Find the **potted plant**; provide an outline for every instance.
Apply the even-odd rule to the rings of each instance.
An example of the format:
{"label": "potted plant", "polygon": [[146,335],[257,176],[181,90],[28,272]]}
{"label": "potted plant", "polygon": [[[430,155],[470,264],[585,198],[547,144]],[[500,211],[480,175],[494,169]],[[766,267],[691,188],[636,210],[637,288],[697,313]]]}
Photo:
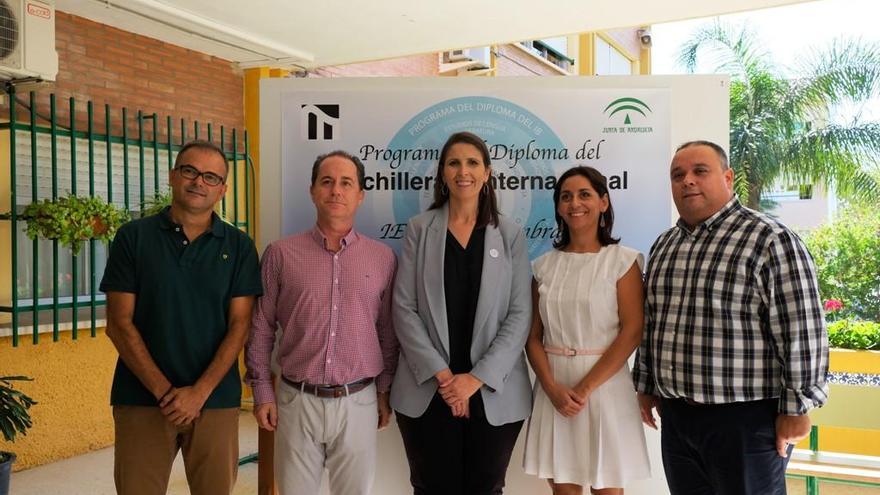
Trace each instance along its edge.
{"label": "potted plant", "polygon": [[32,239],[39,237],[47,239],[58,240],[62,245],[70,248],[74,257],[78,254],[83,240],[96,239],[108,242],[112,239],[119,227],[130,219],[128,212],[108,203],[101,198],[71,195],[54,200],[46,199],[34,202],[26,207],[20,217],[27,221],[26,234]]}
{"label": "potted plant", "polygon": [[[29,408],[36,403],[32,398],[14,388],[13,381],[29,381],[33,379],[23,376],[5,376],[0,378],[0,429],[5,440],[9,442],[14,442],[17,434],[26,435],[27,430],[33,425],[29,412]],[[15,455],[10,452],[0,451],[0,495],[8,495],[11,466],[15,459]]]}

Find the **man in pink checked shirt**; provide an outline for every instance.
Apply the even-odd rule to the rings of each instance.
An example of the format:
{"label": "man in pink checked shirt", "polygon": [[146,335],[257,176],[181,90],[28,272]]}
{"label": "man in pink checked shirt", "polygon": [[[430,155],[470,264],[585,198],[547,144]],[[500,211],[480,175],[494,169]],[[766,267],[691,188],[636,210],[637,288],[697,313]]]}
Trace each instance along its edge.
{"label": "man in pink checked shirt", "polygon": [[[389,390],[397,363],[398,347],[391,320],[391,299],[397,260],[390,248],[353,230],[356,212],[364,197],[364,166],[356,157],[339,150],[318,157],[312,168],[310,193],[318,214],[314,229],[271,243],[263,255],[261,268],[264,293],[255,306],[250,338],[246,347],[247,381],[253,388],[256,406],[254,413],[260,427],[275,432],[275,477],[280,493],[287,495],[313,495],[319,493],[324,465],[328,467],[332,495],[367,495],[371,490],[375,468],[376,431],[385,427],[390,421]],[[281,374],[277,391],[273,387],[270,368],[276,328],[280,327],[282,333],[277,355]]]}

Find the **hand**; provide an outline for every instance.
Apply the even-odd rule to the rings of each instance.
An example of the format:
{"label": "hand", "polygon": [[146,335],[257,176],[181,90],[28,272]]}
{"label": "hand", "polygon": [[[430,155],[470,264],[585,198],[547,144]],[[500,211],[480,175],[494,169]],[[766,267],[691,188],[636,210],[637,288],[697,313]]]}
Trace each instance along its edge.
{"label": "hand", "polygon": [[449,405],[451,412],[452,416],[458,418],[469,418],[469,401],[459,401]]}
{"label": "hand", "polygon": [[776,420],[776,446],[779,456],[784,458],[787,457],[788,444],[795,444],[809,435],[811,428],[811,421],[808,415],[792,416],[779,414]]}
{"label": "hand", "polygon": [[274,431],[277,425],[277,421],[278,417],[277,412],[277,407],[275,402],[267,402],[255,406],[253,413],[257,422],[259,427],[268,431]]}
{"label": "hand", "polygon": [[589,397],[590,397],[593,390],[592,388],[587,386],[580,382],[579,384],[572,388],[575,394],[580,397],[583,401],[585,405],[589,401]]}
{"label": "hand", "polygon": [[657,396],[638,393],[638,402],[641,414],[641,418],[644,424],[656,430],[658,428],[655,416],[653,410],[656,409],[659,416],[660,413],[660,401]]}
{"label": "hand", "polygon": [[469,401],[458,401],[446,404],[450,407],[452,416],[458,418],[464,418],[468,417]]}
{"label": "hand", "polygon": [[383,430],[388,426],[392,413],[390,402],[390,392],[379,392],[377,395],[378,419],[378,430]]}
{"label": "hand", "polygon": [[586,405],[586,399],[574,391],[574,389],[556,383],[544,390],[558,412],[565,417],[572,417],[578,414]]}
{"label": "hand", "polygon": [[454,375],[452,373],[450,369],[446,368],[438,372],[434,375],[438,383],[438,387],[442,387],[448,384],[452,379]]}
{"label": "hand", "polygon": [[449,380],[445,383],[440,385],[439,392],[446,403],[450,405],[457,402],[468,402],[470,398],[483,384],[480,380],[468,373],[454,375],[451,380]]}
{"label": "hand", "polygon": [[174,388],[164,396],[159,404],[160,410],[167,420],[176,426],[183,426],[189,424],[198,417],[206,399],[207,395],[201,393],[194,387],[188,386],[186,387]]}

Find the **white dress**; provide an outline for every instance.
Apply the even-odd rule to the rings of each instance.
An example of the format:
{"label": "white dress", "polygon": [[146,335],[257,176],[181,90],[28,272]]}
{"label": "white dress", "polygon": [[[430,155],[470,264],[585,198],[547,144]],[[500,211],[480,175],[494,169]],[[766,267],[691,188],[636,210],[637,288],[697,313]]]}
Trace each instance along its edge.
{"label": "white dress", "polygon": [[[566,418],[557,411],[537,380],[534,386],[534,404],[527,431],[524,459],[524,471],[542,478],[551,478],[557,483],[571,483],[594,488],[623,487],[630,481],[650,477],[650,465],[636,395],[627,363],[619,371],[592,393],[585,408],[576,417]],[[618,245],[604,246],[598,253],[569,253],[553,250],[533,261],[533,273],[538,284],[540,317],[544,324],[544,346],[582,349],[604,349],[612,343],[619,331],[616,283],[636,261],[642,267],[644,258],[638,251]],[[557,381],[571,387],[577,384],[598,360],[601,355],[563,356],[548,353],[550,369]]]}

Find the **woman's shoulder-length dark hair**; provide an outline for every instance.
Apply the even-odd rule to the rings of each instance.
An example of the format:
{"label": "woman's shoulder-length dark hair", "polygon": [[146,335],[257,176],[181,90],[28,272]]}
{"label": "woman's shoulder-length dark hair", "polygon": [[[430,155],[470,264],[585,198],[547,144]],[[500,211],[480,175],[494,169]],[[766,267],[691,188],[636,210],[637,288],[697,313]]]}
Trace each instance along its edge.
{"label": "woman's shoulder-length dark hair", "polygon": [[[440,208],[449,201],[448,187],[444,187],[443,172],[448,152],[453,145],[461,143],[471,145],[477,148],[482,156],[484,165],[489,169],[491,165],[489,149],[483,139],[471,132],[457,132],[449,137],[441,150],[433,190],[433,201],[428,210]],[[500,213],[498,209],[496,195],[494,189],[493,180],[490,176],[484,189],[480,193],[476,223],[477,228],[483,227],[490,224],[494,227],[498,226]]]}
{"label": "woman's shoulder-length dark hair", "polygon": [[598,230],[598,238],[601,245],[605,246],[619,243],[619,239],[612,236],[614,217],[613,209],[608,189],[606,177],[595,168],[581,165],[570,168],[561,175],[555,184],[553,196],[555,216],[558,228],[558,237],[554,240],[553,245],[556,249],[564,249],[571,241],[571,236],[567,226],[558,212],[559,202],[563,184],[567,179],[577,175],[585,177],[600,197],[608,196],[608,209],[599,215],[601,220],[604,216],[604,226],[600,223]]}

